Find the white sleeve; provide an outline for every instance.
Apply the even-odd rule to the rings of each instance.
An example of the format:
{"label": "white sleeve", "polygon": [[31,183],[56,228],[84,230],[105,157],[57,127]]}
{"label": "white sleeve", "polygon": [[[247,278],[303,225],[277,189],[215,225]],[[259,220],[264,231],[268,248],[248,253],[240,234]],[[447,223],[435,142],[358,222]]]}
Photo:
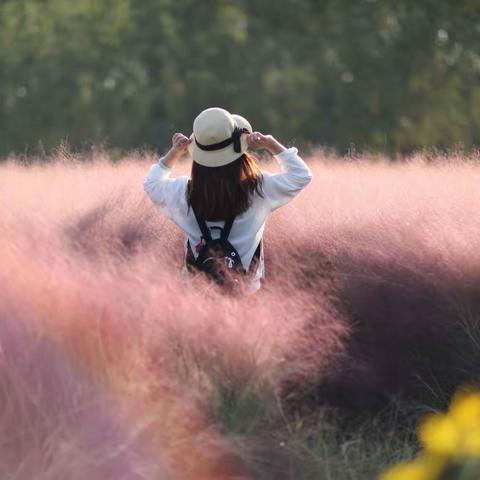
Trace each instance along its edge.
{"label": "white sleeve", "polygon": [[282,168],[282,172],[277,174],[272,174],[264,171],[263,180],[263,193],[270,206],[270,210],[272,211],[286,204],[298,194],[301,190],[307,186],[313,177],[311,170],[303,160],[298,155],[298,148],[292,147],[275,156]]}
{"label": "white sleeve", "polygon": [[144,190],[153,202],[160,207],[166,216],[171,217],[179,210],[187,208],[186,191],[188,180],[188,176],[181,176],[174,178],[170,178],[172,169],[164,165],[161,158],[158,163],[152,165],[147,175],[144,180]]}

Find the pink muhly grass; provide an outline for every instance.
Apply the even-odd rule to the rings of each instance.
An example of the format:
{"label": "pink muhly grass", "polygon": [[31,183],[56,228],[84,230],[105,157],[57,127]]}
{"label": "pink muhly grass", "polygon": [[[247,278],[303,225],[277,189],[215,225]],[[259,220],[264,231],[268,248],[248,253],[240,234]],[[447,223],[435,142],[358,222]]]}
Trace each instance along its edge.
{"label": "pink muhly grass", "polygon": [[475,314],[479,314],[480,230],[480,169],[474,159],[438,159],[431,165],[417,157],[406,163],[389,164],[381,160],[335,162],[319,154],[311,163],[316,178],[304,193],[269,219],[265,236],[267,283],[257,295],[233,298],[221,295],[200,280],[192,289],[179,278],[183,240],[176,226],[161,216],[142,191],[142,180],[154,158],[133,157],[113,166],[104,158],[82,163],[81,158],[70,158],[64,151],[50,164],[23,167],[11,161],[0,167],[0,333],[2,381],[0,399],[7,407],[1,421],[0,462],[13,478],[26,478],[34,469],[36,478],[118,478],[120,471],[127,478],[228,478],[244,474],[231,445],[219,435],[221,427],[211,419],[211,407],[221,387],[281,398],[293,393],[305,401],[365,407],[394,392],[418,396],[419,380],[451,359],[450,333],[458,330],[458,304],[467,305]]}

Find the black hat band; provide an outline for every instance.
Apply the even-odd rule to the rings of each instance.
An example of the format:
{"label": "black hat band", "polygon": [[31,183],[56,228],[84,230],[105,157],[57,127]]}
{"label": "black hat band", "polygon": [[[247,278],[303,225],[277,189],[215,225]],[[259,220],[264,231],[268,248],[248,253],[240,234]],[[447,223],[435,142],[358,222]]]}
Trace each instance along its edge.
{"label": "black hat band", "polygon": [[195,137],[195,143],[201,150],[206,151],[213,151],[220,150],[228,146],[233,143],[235,153],[241,153],[241,143],[240,138],[243,133],[250,133],[248,129],[235,127],[232,133],[231,137],[221,142],[215,143],[216,144],[204,145],[200,144]]}

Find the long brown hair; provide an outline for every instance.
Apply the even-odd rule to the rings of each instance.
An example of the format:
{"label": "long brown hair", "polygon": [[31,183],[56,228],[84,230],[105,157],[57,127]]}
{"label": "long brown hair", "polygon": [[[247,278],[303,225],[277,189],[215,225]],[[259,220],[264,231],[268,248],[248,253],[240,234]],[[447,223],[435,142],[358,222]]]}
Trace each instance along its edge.
{"label": "long brown hair", "polygon": [[239,215],[248,209],[251,204],[252,197],[255,192],[263,198],[262,187],[262,175],[252,156],[245,153],[235,161],[220,167],[206,167],[193,162],[187,190],[187,201],[189,208],[193,207],[196,213],[205,220],[214,221],[222,220]]}

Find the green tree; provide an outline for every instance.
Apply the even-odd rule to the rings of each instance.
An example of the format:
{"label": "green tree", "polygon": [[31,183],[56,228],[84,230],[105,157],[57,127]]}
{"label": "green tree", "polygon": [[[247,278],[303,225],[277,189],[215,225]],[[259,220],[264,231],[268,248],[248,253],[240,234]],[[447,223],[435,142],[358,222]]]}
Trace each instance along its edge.
{"label": "green tree", "polygon": [[249,117],[255,128],[273,132],[287,141],[328,145],[344,152],[353,144],[356,149],[395,153],[429,146],[448,148],[454,145],[478,146],[480,142],[480,2],[469,0],[425,0],[417,3],[412,0],[272,0],[264,3],[253,0],[116,0],[72,2],[68,0],[4,0],[0,2],[0,153],[33,151],[40,142],[47,150],[65,139],[76,148],[99,142],[125,150],[145,145],[163,149],[175,129],[190,133],[192,119],[206,106],[219,105]]}

